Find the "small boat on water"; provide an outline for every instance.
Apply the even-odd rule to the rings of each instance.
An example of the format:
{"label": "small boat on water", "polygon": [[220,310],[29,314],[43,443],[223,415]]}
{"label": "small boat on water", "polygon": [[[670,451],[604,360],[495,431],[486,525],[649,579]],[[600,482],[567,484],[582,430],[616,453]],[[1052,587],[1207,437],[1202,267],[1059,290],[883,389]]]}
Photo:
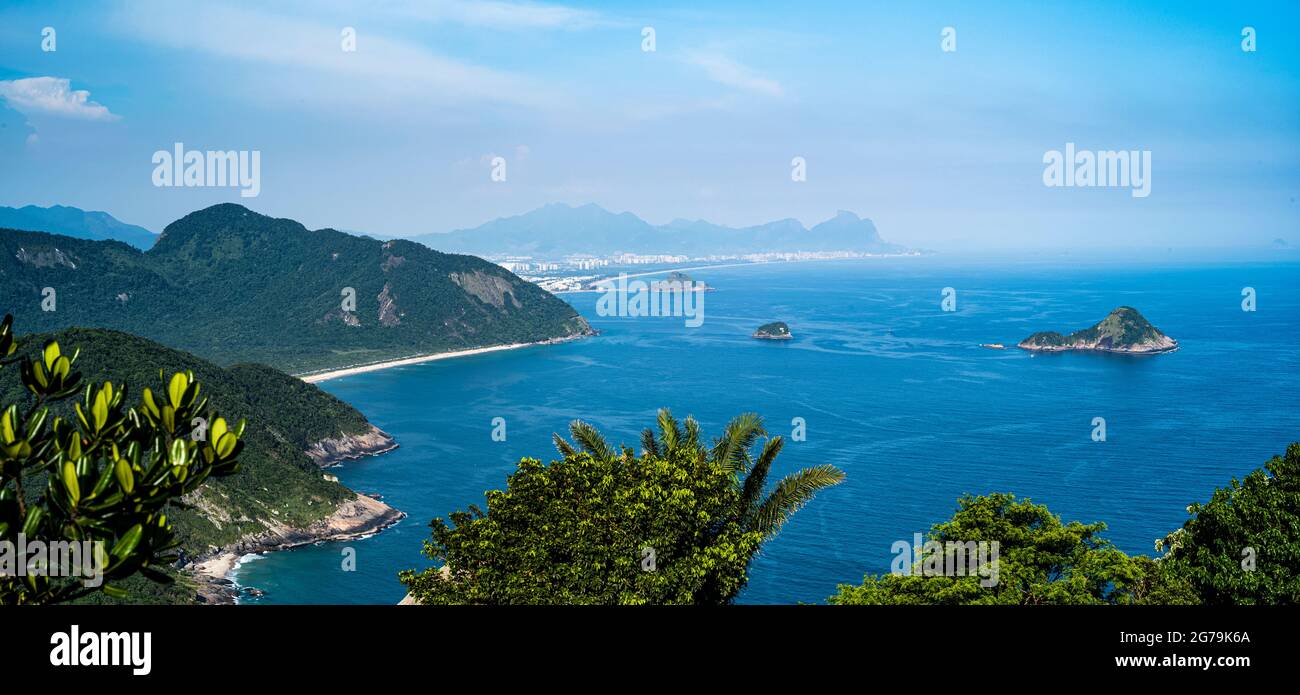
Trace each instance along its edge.
{"label": "small boat on water", "polygon": [[986,343],[984,344],[979,344],[979,347],[998,350],[1007,350],[1006,346],[1000,343]]}

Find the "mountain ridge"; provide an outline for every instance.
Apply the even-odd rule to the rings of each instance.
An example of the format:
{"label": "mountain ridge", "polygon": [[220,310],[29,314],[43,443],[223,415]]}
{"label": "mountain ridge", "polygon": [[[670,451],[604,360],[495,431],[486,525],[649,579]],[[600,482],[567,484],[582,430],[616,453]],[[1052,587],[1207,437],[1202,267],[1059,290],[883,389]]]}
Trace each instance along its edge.
{"label": "mountain ridge", "polygon": [[159,236],[142,227],[122,222],[106,212],[85,210],[71,206],[57,205],[42,208],[33,204],[19,208],[0,206],[0,228],[50,233],[90,240],[110,240],[122,242],[142,250],[148,250]]}
{"label": "mountain ridge", "polygon": [[[267,217],[229,202],[195,211],[168,225],[150,250],[143,252],[120,243],[12,230],[0,234],[0,307],[23,317],[34,331],[50,331],[77,325],[120,330],[156,340],[222,364],[250,361],[261,362],[286,371],[303,372],[454,350],[591,335],[591,329],[571,306],[496,265],[477,257],[442,253],[408,240],[379,241],[330,229],[310,230],[292,219]],[[46,288],[54,290],[55,310],[42,311]]]}
{"label": "mountain ridge", "polygon": [[[371,235],[361,231],[327,228],[312,230],[296,222],[303,231],[330,232],[383,241],[408,239],[438,251],[483,256],[538,255],[555,258],[566,255],[660,254],[705,256],[765,253],[822,252],[900,253],[911,249],[882,240],[872,221],[845,210],[811,227],[792,217],[736,228],[700,219],[677,218],[665,224],[653,225],[629,211],[615,213],[591,202],[579,205],[555,202],[519,214],[495,218],[474,227],[456,229],[446,232],[399,235]],[[90,240],[116,240],[146,252],[167,234],[166,228],[159,234],[118,220],[108,213],[58,205],[45,208],[29,205],[19,208],[0,206],[0,228],[46,233]],[[229,203],[194,211],[167,226],[171,227],[195,214]]]}
{"label": "mountain ridge", "polygon": [[909,249],[883,240],[872,221],[842,209],[834,216],[810,227],[790,217],[748,227],[732,227],[703,220],[675,219],[665,225],[653,225],[630,212],[615,213],[592,203],[576,206],[560,203],[551,203],[524,213],[495,219],[477,226],[438,233],[413,235],[406,238],[442,250],[491,256],[524,255],[557,258],[568,255],[606,256],[622,253],[702,256],[808,252],[905,253]]}

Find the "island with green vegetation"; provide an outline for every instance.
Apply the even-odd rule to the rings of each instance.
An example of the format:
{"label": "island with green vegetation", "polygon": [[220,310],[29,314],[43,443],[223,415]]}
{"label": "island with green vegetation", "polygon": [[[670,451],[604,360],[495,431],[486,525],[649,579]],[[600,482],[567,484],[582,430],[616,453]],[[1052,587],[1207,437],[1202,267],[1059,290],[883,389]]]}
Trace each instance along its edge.
{"label": "island with green vegetation", "polygon": [[701,282],[697,284],[693,277],[684,272],[678,271],[673,271],[666,276],[664,280],[660,282],[672,285],[678,284],[693,291],[713,291],[715,288],[709,286],[705,283]]}
{"label": "island with green vegetation", "polygon": [[407,240],[380,241],[328,229],[310,230],[294,220],[270,218],[235,204],[220,204],[194,212],[168,225],[149,250],[143,252],[118,241],[79,239],[50,233],[0,229],[0,305],[18,313],[28,331],[47,332],[75,326],[114,329],[155,340],[223,365],[253,361],[295,374],[365,365],[416,356],[488,347],[543,342],[592,335],[589,325],[570,305],[495,264],[476,257],[442,253]]}
{"label": "island with green vegetation", "polygon": [[1091,327],[1065,335],[1052,331],[1035,333],[1021,341],[1017,346],[1025,350],[1044,352],[1077,351],[1094,351],[1131,354],[1155,354],[1175,351],[1179,346],[1178,342],[1161,332],[1132,307],[1122,306],[1112,311],[1106,318]]}
{"label": "island with green vegetation", "polygon": [[752,338],[768,340],[791,340],[793,336],[787,324],[783,322],[778,321],[765,324],[759,327],[752,335]]}

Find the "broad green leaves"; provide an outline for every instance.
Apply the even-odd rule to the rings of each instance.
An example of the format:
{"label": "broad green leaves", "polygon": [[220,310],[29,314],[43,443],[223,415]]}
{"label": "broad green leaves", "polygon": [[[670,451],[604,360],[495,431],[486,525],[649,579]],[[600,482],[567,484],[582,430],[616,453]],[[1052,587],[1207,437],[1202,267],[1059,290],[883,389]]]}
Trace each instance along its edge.
{"label": "broad green leaves", "polygon": [[72,368],[79,354],[79,350],[70,357],[63,355],[60,347],[56,341],[50,341],[44,348],[39,360],[24,359],[21,368],[24,386],[39,399],[55,399],[67,397],[77,391],[80,375],[72,372]]}

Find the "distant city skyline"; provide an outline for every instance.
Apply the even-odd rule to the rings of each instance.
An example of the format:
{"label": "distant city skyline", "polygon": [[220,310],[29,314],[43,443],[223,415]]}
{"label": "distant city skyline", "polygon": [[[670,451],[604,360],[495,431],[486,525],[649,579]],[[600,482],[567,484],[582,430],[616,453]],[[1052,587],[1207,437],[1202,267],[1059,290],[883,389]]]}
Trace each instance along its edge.
{"label": "distant city skyline", "polygon": [[[791,217],[811,227],[845,208],[873,221],[886,241],[935,249],[1261,246],[1281,237],[1296,246],[1300,217],[1300,45],[1292,37],[1300,11],[1290,3],[1238,3],[1224,7],[1142,6],[1105,2],[1066,8],[1019,1],[992,7],[945,3],[901,7],[838,3],[785,7],[743,3],[700,10],[687,3],[392,2],[168,3],[149,1],[98,3],[11,2],[0,11],[0,205],[70,205],[157,230],[188,212],[220,202],[237,202],[265,214],[382,236],[413,236],[472,227],[557,202],[630,212],[657,226],[682,218],[742,228]],[[178,144],[189,150],[260,153],[260,184],[254,198],[233,187],[155,186],[153,156]],[[1045,184],[1049,153],[1143,153],[1145,195],[1119,187],[1079,187],[1071,174]]]}

